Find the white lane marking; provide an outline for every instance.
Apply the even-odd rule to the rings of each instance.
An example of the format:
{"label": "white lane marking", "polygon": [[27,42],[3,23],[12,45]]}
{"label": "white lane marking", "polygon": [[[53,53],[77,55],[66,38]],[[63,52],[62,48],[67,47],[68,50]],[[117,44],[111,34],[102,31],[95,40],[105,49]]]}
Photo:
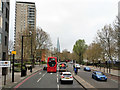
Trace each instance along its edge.
{"label": "white lane marking", "polygon": [[51,72],[50,74],[52,74]]}
{"label": "white lane marking", "polygon": [[44,77],[46,73],[41,76]]}
{"label": "white lane marking", "polygon": [[46,73],[44,74],[43,74],[41,78],[39,78],[37,82],[38,82],[44,77]]}
{"label": "white lane marking", "polygon": [[57,84],[58,90],[59,90],[59,84]]}
{"label": "white lane marking", "polygon": [[58,82],[58,77],[57,79],[57,84]]}
{"label": "white lane marking", "polygon": [[37,82],[38,82],[42,79],[40,77],[40,80],[39,78]]}

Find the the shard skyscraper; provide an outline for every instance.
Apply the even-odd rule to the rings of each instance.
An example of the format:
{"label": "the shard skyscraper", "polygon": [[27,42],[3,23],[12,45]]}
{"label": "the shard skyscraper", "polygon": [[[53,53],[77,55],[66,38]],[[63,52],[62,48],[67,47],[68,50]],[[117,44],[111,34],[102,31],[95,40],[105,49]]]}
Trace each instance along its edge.
{"label": "the shard skyscraper", "polygon": [[60,48],[59,37],[57,40],[57,52],[60,52]]}

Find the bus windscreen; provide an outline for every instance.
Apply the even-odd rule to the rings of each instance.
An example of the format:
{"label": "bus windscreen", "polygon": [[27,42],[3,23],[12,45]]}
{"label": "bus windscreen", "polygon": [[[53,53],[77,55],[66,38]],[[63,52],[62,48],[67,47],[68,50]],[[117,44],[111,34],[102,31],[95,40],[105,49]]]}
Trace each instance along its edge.
{"label": "bus windscreen", "polygon": [[49,61],[48,63],[50,67],[54,67],[56,64],[56,62],[54,61]]}

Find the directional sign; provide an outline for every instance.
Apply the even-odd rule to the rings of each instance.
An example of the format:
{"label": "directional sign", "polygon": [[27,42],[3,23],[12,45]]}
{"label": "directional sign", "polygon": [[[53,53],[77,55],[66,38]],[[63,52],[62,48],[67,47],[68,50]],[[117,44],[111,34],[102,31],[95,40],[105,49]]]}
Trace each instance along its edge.
{"label": "directional sign", "polygon": [[12,54],[16,54],[16,51],[12,51]]}
{"label": "directional sign", "polygon": [[0,61],[0,67],[10,67],[10,61]]}

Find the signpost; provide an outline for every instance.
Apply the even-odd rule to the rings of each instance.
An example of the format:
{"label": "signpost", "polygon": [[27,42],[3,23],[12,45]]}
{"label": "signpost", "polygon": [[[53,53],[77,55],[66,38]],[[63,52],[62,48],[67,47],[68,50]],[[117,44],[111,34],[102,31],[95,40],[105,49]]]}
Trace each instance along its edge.
{"label": "signpost", "polygon": [[7,71],[7,67],[10,67],[10,61],[0,61],[0,67],[2,67],[2,75],[4,75],[4,85],[6,85],[6,77]]}
{"label": "signpost", "polygon": [[16,51],[12,51],[13,56],[13,60],[12,71],[12,82],[14,82],[14,57],[16,53]]}
{"label": "signpost", "polygon": [[11,62],[9,61],[0,61],[0,67],[10,67]]}

